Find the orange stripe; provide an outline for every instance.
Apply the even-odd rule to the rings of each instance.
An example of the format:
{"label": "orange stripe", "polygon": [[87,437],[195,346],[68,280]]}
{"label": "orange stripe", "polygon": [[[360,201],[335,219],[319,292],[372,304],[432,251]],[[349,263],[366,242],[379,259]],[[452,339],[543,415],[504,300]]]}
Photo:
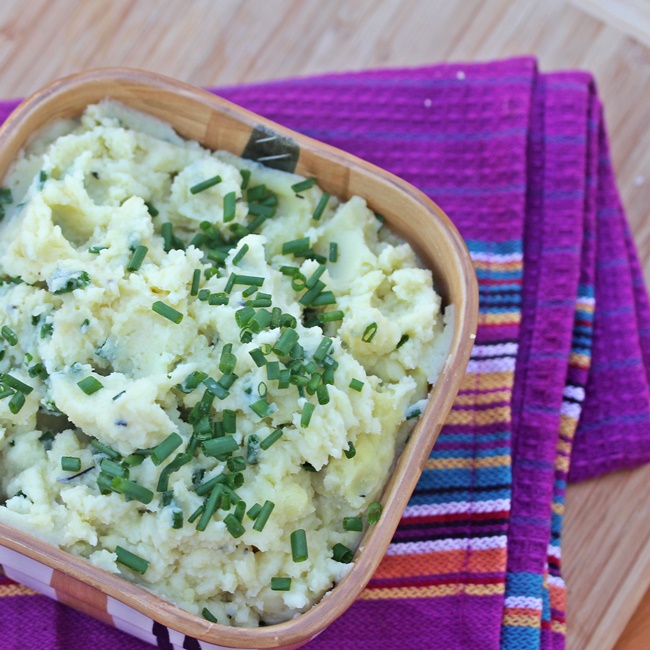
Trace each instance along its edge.
{"label": "orange stripe", "polygon": [[515,607],[511,608],[506,608],[507,616],[517,616],[519,617],[524,616],[534,618],[540,618],[541,614],[540,610],[532,608],[522,608]]}
{"label": "orange stripe", "polygon": [[449,414],[446,420],[447,424],[456,425],[468,425],[473,424],[482,425],[493,424],[499,422],[510,422],[510,406],[503,407],[497,407],[480,411],[472,410],[452,410]]}
{"label": "orange stripe", "polygon": [[550,604],[551,608],[562,612],[566,611],[566,589],[563,588],[556,585],[549,585],[549,592]]}
{"label": "orange stripe", "polygon": [[540,628],[541,624],[541,612],[535,616],[524,616],[514,615],[514,616],[507,614],[503,617],[503,625],[514,627],[519,627]]}
{"label": "orange stripe", "polygon": [[503,389],[512,388],[514,379],[514,372],[508,371],[509,372],[489,373],[484,374],[474,373],[465,373],[461,386],[461,391],[489,391],[497,389]]}
{"label": "orange stripe", "polygon": [[423,575],[433,576],[464,571],[471,573],[482,573],[506,571],[507,551],[504,547],[484,550],[475,550],[469,553],[462,549],[412,555],[386,555],[382,560],[375,574],[377,579],[392,578],[406,578]]}
{"label": "orange stripe", "polygon": [[20,596],[24,596],[35,595],[38,593],[32,589],[20,584],[9,584],[7,585],[0,585],[0,597]]}
{"label": "orange stripe", "polygon": [[590,358],[588,355],[575,353],[571,353],[569,360],[570,365],[578,367],[582,369],[589,369],[590,365]]}
{"label": "orange stripe", "polygon": [[464,468],[469,469],[478,468],[508,466],[512,463],[509,455],[501,455],[492,457],[472,459],[473,458],[454,458],[430,459],[426,462],[425,469],[453,469]]}
{"label": "orange stripe", "polygon": [[520,312],[505,312],[503,313],[486,313],[488,314],[481,313],[479,314],[478,323],[480,325],[500,325],[507,324],[518,325],[521,321],[521,316]]}
{"label": "orange stripe", "polygon": [[366,589],[360,594],[360,599],[367,600],[401,599],[412,598],[426,598],[452,596],[464,594],[481,596],[486,595],[500,595],[505,593],[505,584],[490,584],[486,585],[480,584],[453,584],[446,585],[419,587],[375,589]]}
{"label": "orange stripe", "polygon": [[483,260],[473,260],[473,264],[477,269],[486,270],[502,271],[503,270],[519,270],[523,269],[523,263],[521,260],[515,261],[500,262]]}

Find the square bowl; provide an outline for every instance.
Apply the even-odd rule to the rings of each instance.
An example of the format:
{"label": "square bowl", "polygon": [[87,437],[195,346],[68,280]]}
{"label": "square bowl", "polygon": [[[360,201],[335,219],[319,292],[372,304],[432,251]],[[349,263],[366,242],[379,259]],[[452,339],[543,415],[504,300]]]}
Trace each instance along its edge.
{"label": "square bowl", "polygon": [[430,271],[445,306],[453,305],[452,334],[447,359],[436,384],[431,388],[428,405],[396,461],[382,494],[383,513],[380,521],[365,532],[350,571],[328,595],[306,612],[284,623],[258,628],[237,628],[212,623],[188,612],[134,584],[32,536],[0,524],[0,562],[8,576],[146,641],[195,648],[296,648],[315,637],[353,603],[374,573],[391,539],[460,386],[476,333],[478,308],[476,276],[466,248],[458,232],[442,210],[414,187],[385,171],[351,155],[280,126],[205,91],[159,75],[137,70],[113,68],[80,73],[52,83],[23,102],[0,128],[0,178],[4,178],[18,154],[42,128],[57,120],[79,117],[87,105],[109,98],[168,123],[184,138],[196,140],[210,150],[222,149],[278,169],[316,178],[323,190],[344,200],[355,194],[365,199],[371,209],[384,215],[391,229],[411,244]]}

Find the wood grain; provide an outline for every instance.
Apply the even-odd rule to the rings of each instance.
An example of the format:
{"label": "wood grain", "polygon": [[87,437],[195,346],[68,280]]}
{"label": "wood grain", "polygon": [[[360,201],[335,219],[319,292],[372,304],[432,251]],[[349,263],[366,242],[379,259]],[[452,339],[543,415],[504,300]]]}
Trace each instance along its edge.
{"label": "wood grain", "polygon": [[[423,64],[444,60],[481,60],[530,53],[537,55],[542,69],[584,68],[594,73],[605,106],[617,178],[648,282],[650,273],[650,50],[647,45],[647,3],[643,0],[514,0],[329,0],[325,2],[240,0],[168,0],[159,3],[148,0],[2,0],[0,7],[0,98],[27,95],[55,78],[93,66],[126,65],[157,71],[199,85],[222,85],[330,71]],[[606,650],[612,646],[649,584],[646,523],[650,513],[641,496],[650,482],[650,469],[644,468],[569,487],[567,502],[566,532],[563,546],[565,574],[569,585],[568,647],[577,650],[590,647]],[[616,646],[620,650],[650,647],[650,630],[643,626],[643,614],[650,611],[650,593]]]}

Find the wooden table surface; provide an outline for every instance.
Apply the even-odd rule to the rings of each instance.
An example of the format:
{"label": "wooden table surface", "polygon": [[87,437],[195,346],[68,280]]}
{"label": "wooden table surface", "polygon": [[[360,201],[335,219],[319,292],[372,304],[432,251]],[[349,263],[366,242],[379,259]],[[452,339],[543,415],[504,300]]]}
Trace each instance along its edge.
{"label": "wooden table surface", "polygon": [[[418,65],[447,60],[482,60],[532,53],[538,56],[542,70],[581,68],[594,72],[605,105],[617,178],[648,281],[650,275],[650,0],[346,0],[163,0],[0,0],[0,98],[26,96],[55,78],[87,68],[122,64],[160,72],[198,85],[224,85],[298,75],[386,66]],[[568,647],[574,650],[595,649],[639,650],[650,648],[650,548],[650,506],[646,491],[650,483],[650,467],[604,477],[569,488],[563,558],[569,593]],[[635,535],[616,534],[606,545],[600,537],[604,521],[618,532],[625,525],[635,529]]]}

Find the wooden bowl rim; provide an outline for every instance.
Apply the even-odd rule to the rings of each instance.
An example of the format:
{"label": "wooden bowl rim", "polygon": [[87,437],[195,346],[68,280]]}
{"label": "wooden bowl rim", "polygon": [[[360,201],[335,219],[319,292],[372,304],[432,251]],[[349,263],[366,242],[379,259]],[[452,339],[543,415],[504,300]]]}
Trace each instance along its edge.
{"label": "wooden bowl rim", "polygon": [[[125,83],[174,93],[184,101],[198,102],[216,113],[228,115],[252,129],[263,126],[292,139],[304,150],[308,150],[336,165],[344,165],[400,192],[416,207],[425,211],[438,222],[444,232],[465,292],[456,310],[453,339],[445,368],[432,391],[428,406],[399,457],[404,457],[401,480],[390,477],[382,495],[382,502],[386,501],[388,488],[392,487],[380,522],[364,534],[352,568],[346,577],[309,610],[286,622],[259,628],[240,628],[211,623],[121,577],[94,566],[89,562],[18,530],[0,523],[0,544],[87,584],[135,609],[146,616],[177,631],[205,642],[237,648],[265,648],[296,644],[312,638],[330,624],[352,604],[368,582],[382,558],[462,380],[474,340],[478,321],[478,293],[476,277],[466,246],[452,222],[438,206],[421,192],[393,174],[340,150],[291,130],[204,90],[159,74],[130,68],[112,67],[81,72],[54,81],[22,102],[0,128],[0,161],[9,142],[18,137],[22,123],[39,112],[46,111],[57,98],[86,85]],[[21,150],[27,143],[26,137],[20,145]]]}

